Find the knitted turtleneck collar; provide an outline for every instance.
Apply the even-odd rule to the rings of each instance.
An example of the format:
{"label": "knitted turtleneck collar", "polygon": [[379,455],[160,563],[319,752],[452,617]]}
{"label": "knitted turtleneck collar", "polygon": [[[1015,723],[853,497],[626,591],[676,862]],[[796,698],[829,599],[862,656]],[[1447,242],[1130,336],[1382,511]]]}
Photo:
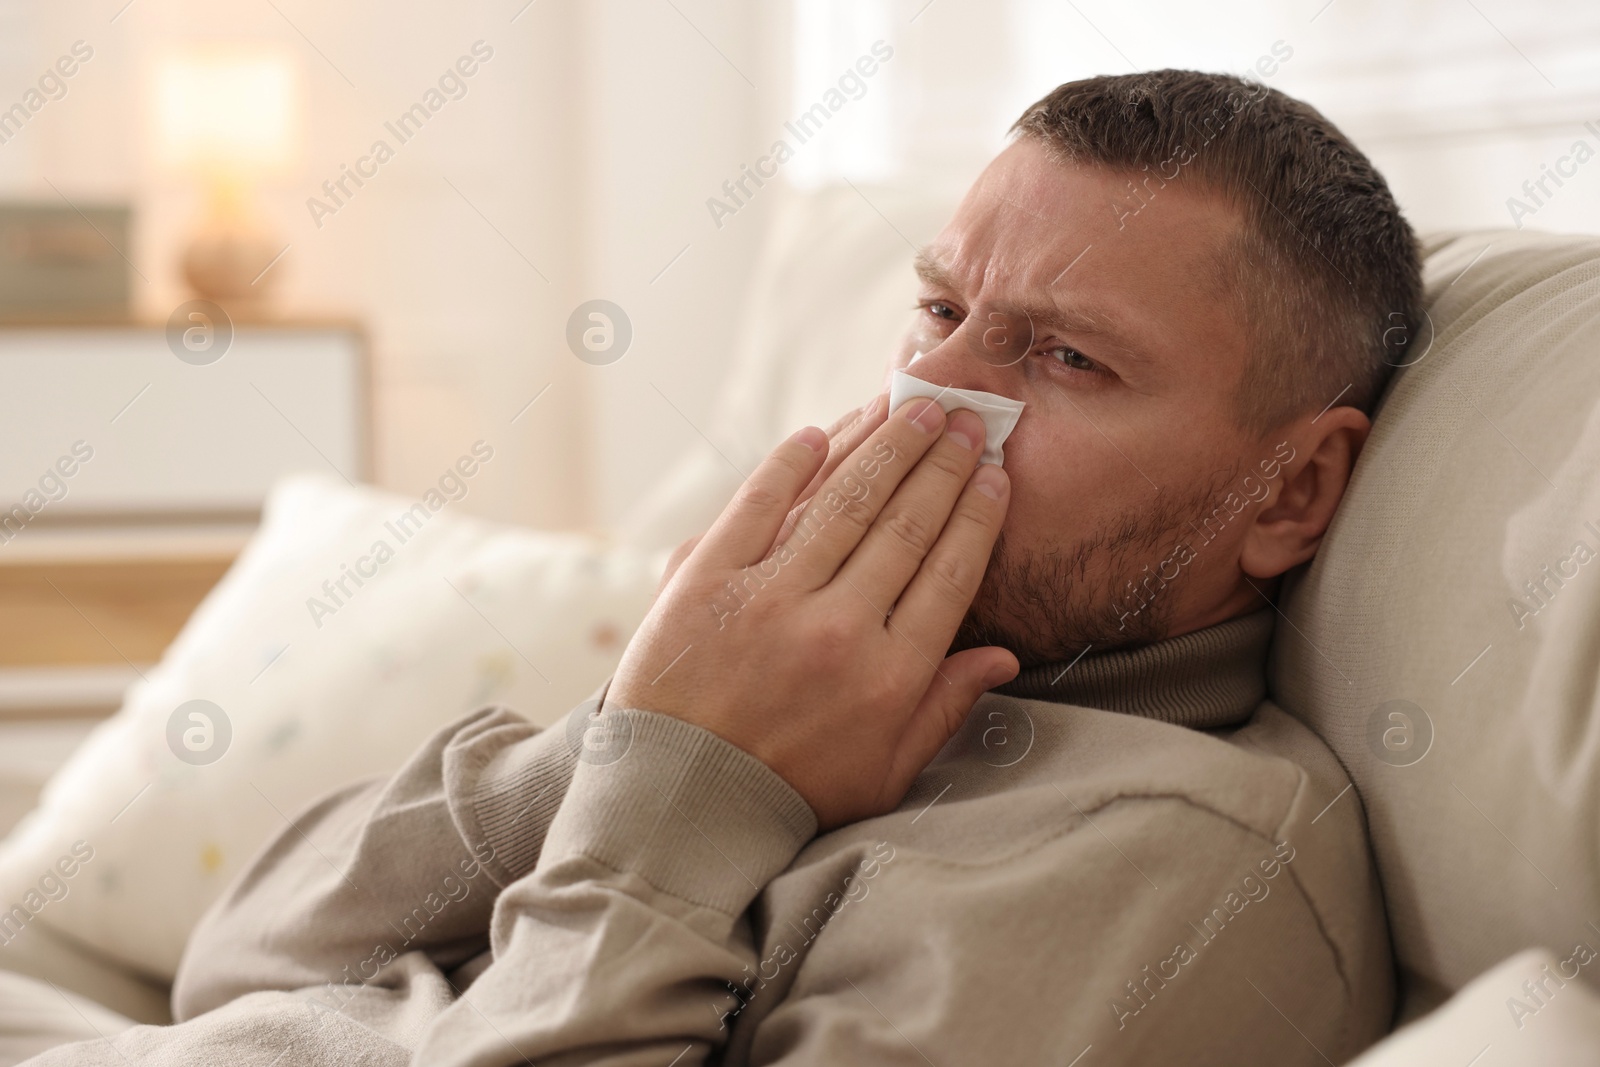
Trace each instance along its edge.
{"label": "knitted turtleneck collar", "polygon": [[1138,648],[1095,653],[1092,649],[1075,661],[1025,668],[1017,678],[994,691],[1002,695],[1123,712],[1196,729],[1230,726],[1248,719],[1266,695],[1265,671],[1268,647],[1276,619],[1270,608]]}

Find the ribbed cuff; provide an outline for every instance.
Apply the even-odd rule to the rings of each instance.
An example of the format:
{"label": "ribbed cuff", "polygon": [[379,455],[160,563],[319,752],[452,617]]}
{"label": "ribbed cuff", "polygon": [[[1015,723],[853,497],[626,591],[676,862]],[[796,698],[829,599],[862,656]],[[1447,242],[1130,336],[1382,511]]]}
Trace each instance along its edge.
{"label": "ribbed cuff", "polygon": [[817,821],[809,805],[787,782],[760,761],[709,731],[674,718],[638,709],[612,709],[616,730],[628,737],[627,749],[607,762],[581,761],[548,833],[539,863],[546,866],[572,855],[583,855],[618,872],[632,873],[658,889],[688,902],[738,916],[816,833]]}
{"label": "ribbed cuff", "polygon": [[579,755],[566,736],[565,719],[542,731],[509,712],[501,711],[453,739],[444,754],[444,773],[457,830],[493,880],[503,888],[530,872],[536,863],[547,832],[569,786]]}

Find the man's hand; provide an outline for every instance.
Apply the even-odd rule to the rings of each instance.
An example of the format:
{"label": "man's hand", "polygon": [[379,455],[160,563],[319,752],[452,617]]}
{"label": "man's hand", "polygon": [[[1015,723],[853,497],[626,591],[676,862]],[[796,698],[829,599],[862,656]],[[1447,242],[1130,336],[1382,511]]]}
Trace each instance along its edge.
{"label": "man's hand", "polygon": [[981,419],[964,409],[947,420],[937,404],[918,398],[884,420],[880,399],[837,435],[832,457],[824,433],[811,426],[795,434],[764,461],[672,575],[627,650],[605,698],[608,706],[648,709],[702,726],[763,761],[801,793],[825,829],[889,810],[964,720],[979,694],[1015,676],[1018,662],[1004,648],[984,647],[943,656],[981,581],[1009,500],[1009,481],[997,465],[976,466],[985,433]]}
{"label": "man's hand", "polygon": [[[801,502],[792,509],[779,535],[786,540],[795,522],[809,504],[824,480],[885,421],[887,413],[888,393],[882,393],[839,419],[826,431],[829,442],[829,453],[826,461],[801,495]],[[697,534],[678,545],[670,554],[658,586],[657,595],[663,592],[678,568],[705,535]]]}

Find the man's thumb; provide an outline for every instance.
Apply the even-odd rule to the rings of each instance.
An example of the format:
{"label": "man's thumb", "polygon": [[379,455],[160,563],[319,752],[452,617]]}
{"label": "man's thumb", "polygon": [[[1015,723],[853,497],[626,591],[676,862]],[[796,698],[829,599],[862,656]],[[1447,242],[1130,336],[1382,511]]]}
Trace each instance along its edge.
{"label": "man's thumb", "polygon": [[906,788],[963,725],[977,699],[986,691],[1015,678],[1019,669],[1018,661],[1011,652],[995,645],[961,651],[944,659],[913,714],[897,758],[892,780]]}

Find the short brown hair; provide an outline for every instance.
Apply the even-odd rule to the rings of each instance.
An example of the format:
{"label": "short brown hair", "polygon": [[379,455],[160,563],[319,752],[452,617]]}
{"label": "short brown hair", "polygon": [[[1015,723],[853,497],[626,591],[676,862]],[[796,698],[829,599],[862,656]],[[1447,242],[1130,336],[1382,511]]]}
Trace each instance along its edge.
{"label": "short brown hair", "polygon": [[[1240,296],[1240,310],[1252,334],[1252,353],[1238,396],[1240,424],[1261,434],[1336,400],[1370,413],[1393,367],[1401,364],[1421,321],[1420,261],[1416,238],[1379,173],[1333,124],[1313,108],[1257,81],[1221,74],[1164,70],[1092,78],[1063,84],[1026,109],[1012,131],[1038,140],[1059,160],[1131,171],[1130,202],[1138,205],[1172,180],[1200,181],[1230,200],[1243,215],[1244,227],[1222,256],[1222,283]],[[1120,217],[1130,208],[1113,204]]]}

